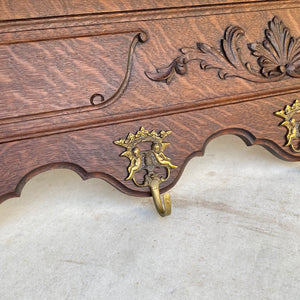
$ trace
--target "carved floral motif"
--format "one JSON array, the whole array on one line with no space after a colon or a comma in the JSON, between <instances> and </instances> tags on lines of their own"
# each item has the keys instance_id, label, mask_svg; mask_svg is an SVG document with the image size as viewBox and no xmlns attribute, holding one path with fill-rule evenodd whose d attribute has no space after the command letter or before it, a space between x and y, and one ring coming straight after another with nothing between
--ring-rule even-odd
<instances>
[{"instance_id":1,"label":"carved floral motif","mask_svg":"<svg viewBox=\"0 0 300 300\"><path fill-rule=\"evenodd\" d=\"M172 61L171 64L163 68L157 68L155 72L145 72L146 76L153 81L165 81L168 85L176 74L183 75L187 72L187 64L192 61L199 61L201 69L205 70L212 69L216 69L220 78L225 79L229 77L237 77L254 82L269 82L278 81L286 77L291 77L300 78L300 37L296 38L292 37L289 30L278 17L274 17L268 24L268 29L265 30L265 39L260 43L252 43L248 45L251 54L257 57L257 64L259 69L253 67L250 63L245 61L238 45L239 40L245 33L241 27L237 26L229 26L226 30L219 50L204 43L198 42L196 48L187 47L180 49L182 54Z\"/></svg>"}]
</instances>

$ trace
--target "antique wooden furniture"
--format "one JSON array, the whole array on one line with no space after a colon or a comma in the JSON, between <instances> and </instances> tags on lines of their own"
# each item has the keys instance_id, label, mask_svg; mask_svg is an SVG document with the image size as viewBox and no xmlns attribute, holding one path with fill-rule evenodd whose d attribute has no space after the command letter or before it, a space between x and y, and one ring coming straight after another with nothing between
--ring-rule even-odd
<instances>
[{"instance_id":1,"label":"antique wooden furniture","mask_svg":"<svg viewBox=\"0 0 300 300\"><path fill-rule=\"evenodd\" d=\"M19 196L25 183L36 174L54 168L66 168L74 170L84 179L95 177L104 179L123 192L140 197L153 195L159 214L164 215L170 214L170 200L167 194L161 202L159 190L164 193L175 184L188 161L195 155L203 155L208 142L219 135L232 133L242 138L247 145L261 145L284 160L300 161L299 105L300 89L300 1L216 0L196 0L136 1L132 0L50 1L26 0L22 1L0 0L0 82L1 92L0 129L1 177L0 186L1 202L10 197Z\"/></svg>"}]
</instances>

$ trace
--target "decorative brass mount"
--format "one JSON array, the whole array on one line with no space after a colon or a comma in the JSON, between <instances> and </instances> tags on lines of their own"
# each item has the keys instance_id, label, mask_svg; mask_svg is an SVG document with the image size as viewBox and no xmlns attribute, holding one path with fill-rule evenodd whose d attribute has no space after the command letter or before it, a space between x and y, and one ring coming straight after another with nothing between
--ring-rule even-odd
<instances>
[{"instance_id":1,"label":"decorative brass mount","mask_svg":"<svg viewBox=\"0 0 300 300\"><path fill-rule=\"evenodd\" d=\"M121 139L113 142L115 144L123 147L127 149L120 156L125 156L130 159L130 164L128 167L128 175L126 180L131 180L139 187L149 187L157 210L162 217L170 215L171 211L171 205L169 193L164 194L162 202L160 195L159 185L170 177L170 170L178 167L171 163L170 158L166 157L163 152L170 143L163 142L164 138L171 134L171 131L160 131L160 133L153 131L149 132L142 127L135 135L133 133L129 133L126 139ZM144 142L151 142L151 149L142 151L138 145ZM135 177L136 173L146 170L142 183L139 183ZM166 169L166 175L163 176L156 172L162 168Z\"/></svg>"},{"instance_id":2,"label":"decorative brass mount","mask_svg":"<svg viewBox=\"0 0 300 300\"><path fill-rule=\"evenodd\" d=\"M290 146L291 149L295 152L300 153L300 150L299 148L300 140L298 144L298 148L294 147L293 141L300 138L299 128L300 124L300 121L296 121L294 117L295 115L300 113L300 105L298 99L297 101L296 99L292 105L293 106L287 105L284 110L281 110L277 112L275 112L275 115L284 119L284 121L280 123L281 126L285 126L288 130L286 137L287 142L284 146Z\"/></svg>"}]
</instances>

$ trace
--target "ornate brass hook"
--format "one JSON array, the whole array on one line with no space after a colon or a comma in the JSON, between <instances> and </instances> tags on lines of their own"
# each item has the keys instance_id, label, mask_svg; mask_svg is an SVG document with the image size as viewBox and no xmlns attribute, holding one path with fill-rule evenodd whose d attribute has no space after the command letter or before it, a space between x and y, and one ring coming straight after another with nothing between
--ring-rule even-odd
<instances>
[{"instance_id":1,"label":"ornate brass hook","mask_svg":"<svg viewBox=\"0 0 300 300\"><path fill-rule=\"evenodd\" d=\"M277 112L275 112L275 115L284 119L284 121L280 123L281 126L285 126L288 130L288 132L286 136L286 142L285 146L290 146L293 152L300 153L299 142L300 134L299 130L300 126L300 122L295 120L295 115L299 114L300 112L300 105L298 100L295 100L293 104L291 106L287 105L284 110L281 110ZM294 145L296 139L296 142L298 139L298 145L297 149Z\"/></svg>"},{"instance_id":2,"label":"ornate brass hook","mask_svg":"<svg viewBox=\"0 0 300 300\"><path fill-rule=\"evenodd\" d=\"M159 184L161 183L161 179L157 176L153 177L155 178L152 178L149 184L149 185L154 202L156 208L159 214L163 217L171 214L171 204L170 197L169 193L165 193L163 196L163 201L161 201L161 198L159 188Z\"/></svg>"},{"instance_id":3,"label":"ornate brass hook","mask_svg":"<svg viewBox=\"0 0 300 300\"><path fill-rule=\"evenodd\" d=\"M136 180L135 177L132 178L135 184L140 187L149 187L152 195L155 206L159 214L163 217L171 214L171 204L170 197L169 193L165 193L163 196L163 200L161 200L161 198L159 188L160 183L165 181L169 178L170 174L170 167L168 166L163 166L165 167L167 171L167 175L165 178L152 171L148 171L152 169L148 166L144 168L147 170L147 174L145 175L143 184L139 184ZM148 154L149 156L149 153L145 153L146 155ZM175 167L177 166L172 166Z\"/></svg>"},{"instance_id":4,"label":"ornate brass hook","mask_svg":"<svg viewBox=\"0 0 300 300\"><path fill-rule=\"evenodd\" d=\"M149 132L142 127L136 134L129 133L126 139L121 139L113 142L117 145L127 148L121 155L130 158L130 164L128 167L128 175L126 180L132 180L138 187L149 187L153 198L156 209L161 216L166 216L171 214L171 208L170 196L167 192L163 197L163 200L161 200L159 185L170 177L170 170L178 167L171 163L170 158L166 157L163 152L170 143L163 142L163 139L169 135L172 131L161 131L159 134L154 131ZM137 145L143 142L152 142L150 150L141 151L139 146ZM146 171L142 183L140 183L136 180L135 175L142 170ZM165 169L167 175L163 176L156 172L161 169Z\"/></svg>"}]
</instances>

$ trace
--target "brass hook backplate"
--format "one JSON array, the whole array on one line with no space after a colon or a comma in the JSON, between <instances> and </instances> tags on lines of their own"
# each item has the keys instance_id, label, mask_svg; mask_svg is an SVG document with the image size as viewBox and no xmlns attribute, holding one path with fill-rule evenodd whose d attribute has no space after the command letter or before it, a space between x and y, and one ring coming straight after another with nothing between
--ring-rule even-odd
<instances>
[{"instance_id":1,"label":"brass hook backplate","mask_svg":"<svg viewBox=\"0 0 300 300\"><path fill-rule=\"evenodd\" d=\"M163 152L170 143L163 142L164 138L171 134L171 131L160 131L160 133L153 131L149 132L142 127L136 134L129 133L126 139L115 140L114 143L127 149L120 155L129 158L130 162L128 169L128 175L126 180L132 180L138 187L149 187L158 213L162 216L168 216L171 212L171 206L170 197L168 193L165 194L162 201L160 196L159 185L168 179L172 168L176 168L178 167L172 164L170 158L166 157ZM151 142L151 149L147 150L142 150L139 144L145 142ZM139 172L144 170L147 172L143 177L142 182L138 182L135 175ZM165 177L156 172L163 168L167 171Z\"/></svg>"},{"instance_id":2,"label":"brass hook backplate","mask_svg":"<svg viewBox=\"0 0 300 300\"><path fill-rule=\"evenodd\" d=\"M286 142L285 146L289 146L294 152L300 153L300 147L299 149L300 142L299 137L300 139L300 134L299 130L300 125L299 116L297 121L295 115L300 114L300 105L298 100L295 100L293 104L291 106L289 105L286 106L285 109L275 112L275 115L284 119L284 121L280 123L281 126L285 126L288 130L288 132L286 136ZM298 144L295 148L295 144L297 140Z\"/></svg>"}]
</instances>

